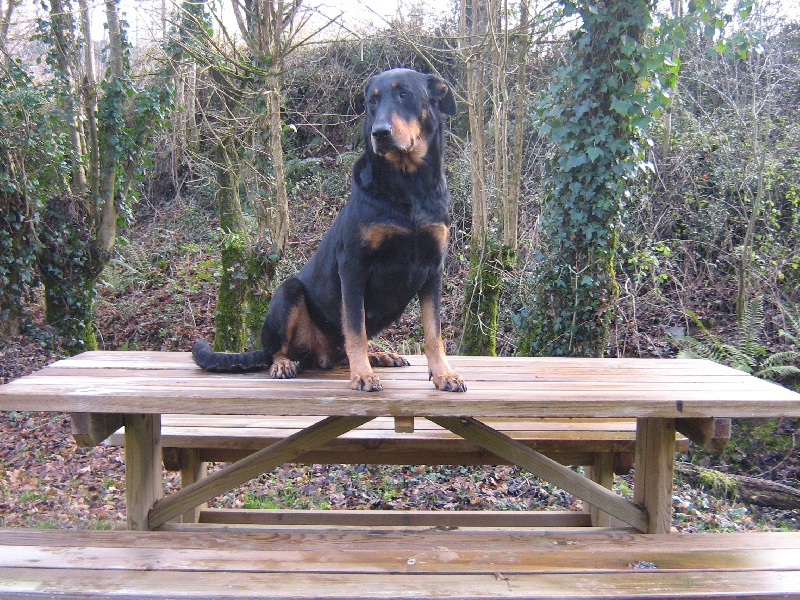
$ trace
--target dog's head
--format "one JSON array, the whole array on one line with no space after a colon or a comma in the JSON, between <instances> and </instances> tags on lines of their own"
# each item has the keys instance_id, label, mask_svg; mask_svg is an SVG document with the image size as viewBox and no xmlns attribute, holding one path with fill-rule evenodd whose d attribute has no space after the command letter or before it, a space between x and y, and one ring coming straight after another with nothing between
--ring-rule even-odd
<instances>
[{"instance_id":1,"label":"dog's head","mask_svg":"<svg viewBox=\"0 0 800 600\"><path fill-rule=\"evenodd\" d=\"M449 85L437 76L400 68L389 70L374 76L367 83L365 89L366 116L364 133L365 142L374 153L384 158L404 173L414 173L425 161L433 144L439 143L442 129L442 114L453 115L456 111L455 98Z\"/></svg>"}]
</instances>

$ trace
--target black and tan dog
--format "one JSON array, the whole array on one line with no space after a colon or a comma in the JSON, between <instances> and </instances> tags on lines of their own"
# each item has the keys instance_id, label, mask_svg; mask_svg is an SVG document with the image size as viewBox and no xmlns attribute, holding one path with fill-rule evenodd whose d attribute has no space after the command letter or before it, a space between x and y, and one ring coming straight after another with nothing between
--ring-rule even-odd
<instances>
[{"instance_id":1,"label":"black and tan dog","mask_svg":"<svg viewBox=\"0 0 800 600\"><path fill-rule=\"evenodd\" d=\"M378 392L383 386L371 366L403 366L409 364L401 357L391 353L368 354L368 339L395 322L415 295L419 296L429 372L434 385L442 391L466 391L464 380L448 366L440 331L440 293L449 226L449 196L443 168L443 114L454 115L456 108L453 92L441 78L406 69L393 69L372 77L366 84L365 95L367 110L364 131L365 151L354 166L350 197L310 260L296 275L283 282L274 293L261 333L262 350L245 353L213 353L207 343L199 341L192 352L197 365L209 371L238 372L267 369L273 378L292 378L305 368L329 368L349 361L352 389Z\"/></svg>"}]
</instances>

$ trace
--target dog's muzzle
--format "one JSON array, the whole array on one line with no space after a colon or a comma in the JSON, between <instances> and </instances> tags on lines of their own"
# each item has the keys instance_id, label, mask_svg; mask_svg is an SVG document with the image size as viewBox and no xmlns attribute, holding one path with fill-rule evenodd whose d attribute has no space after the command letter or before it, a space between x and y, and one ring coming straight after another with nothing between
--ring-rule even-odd
<instances>
[{"instance_id":1,"label":"dog's muzzle","mask_svg":"<svg viewBox=\"0 0 800 600\"><path fill-rule=\"evenodd\" d=\"M395 142L391 125L387 124L376 124L372 129L371 133L373 150L378 154L384 154L398 149Z\"/></svg>"}]
</instances>

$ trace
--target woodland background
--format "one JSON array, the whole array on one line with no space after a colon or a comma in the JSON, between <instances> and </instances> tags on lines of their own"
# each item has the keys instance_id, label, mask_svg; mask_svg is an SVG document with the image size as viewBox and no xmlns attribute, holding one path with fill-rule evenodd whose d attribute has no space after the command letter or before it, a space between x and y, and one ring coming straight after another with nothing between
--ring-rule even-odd
<instances>
[{"instance_id":1,"label":"woodland background","mask_svg":"<svg viewBox=\"0 0 800 600\"><path fill-rule=\"evenodd\" d=\"M451 247L445 266L444 329L449 352L597 356L704 356L795 386L800 332L800 170L800 61L800 26L786 3L616 1L456 0L434 13L425 5L402 5L396 17L365 30L298 0L165 3L154 12L153 34L133 44L117 2L1 0L0 29L0 366L3 382L54 358L94 348L188 350L198 336L212 339L221 351L253 347L273 285L302 266L348 196L351 165L362 149L363 84L371 74L397 65L438 73L453 85L460 111L448 123L446 164L452 197ZM797 422L740 422L725 453L692 459L798 486ZM413 354L423 341L415 305L375 345ZM0 471L22 473L13 448L0 453ZM24 415L8 415L5 426L40 421Z\"/></svg>"}]
</instances>

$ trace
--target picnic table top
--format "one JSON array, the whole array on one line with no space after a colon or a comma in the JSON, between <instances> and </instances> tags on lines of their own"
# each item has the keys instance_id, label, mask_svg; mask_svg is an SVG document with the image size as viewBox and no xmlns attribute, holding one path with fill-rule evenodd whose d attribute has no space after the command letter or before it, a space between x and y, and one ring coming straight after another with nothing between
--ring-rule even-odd
<instances>
[{"instance_id":1,"label":"picnic table top","mask_svg":"<svg viewBox=\"0 0 800 600\"><path fill-rule=\"evenodd\" d=\"M190 414L245 414L354 416L587 417L662 417L667 418L800 416L800 394L711 361L689 359L450 357L451 365L464 376L470 389L464 394L437 391L428 380L425 356L409 356L410 367L377 369L386 389L381 392L366 393L349 390L347 368L305 372L293 380L273 380L266 373L222 374L204 372L193 363L188 352L117 352L92 351L61 361L0 387L0 410L143 414L185 413Z\"/></svg>"}]
</instances>

